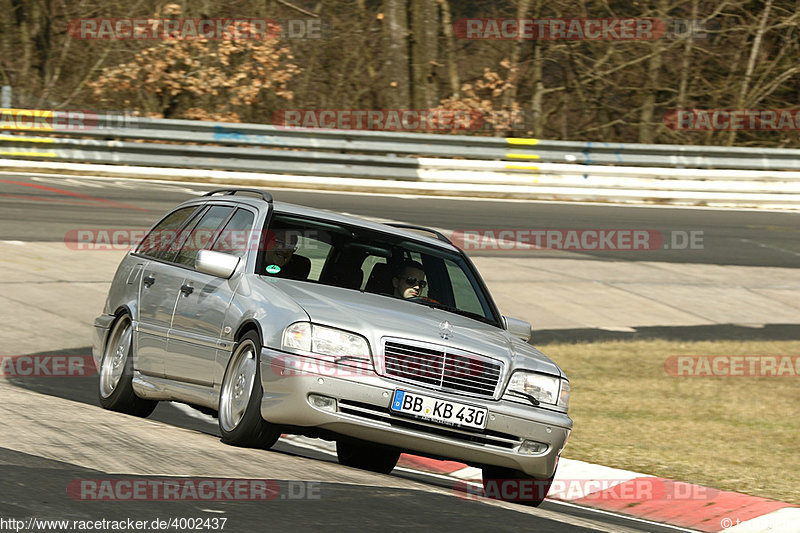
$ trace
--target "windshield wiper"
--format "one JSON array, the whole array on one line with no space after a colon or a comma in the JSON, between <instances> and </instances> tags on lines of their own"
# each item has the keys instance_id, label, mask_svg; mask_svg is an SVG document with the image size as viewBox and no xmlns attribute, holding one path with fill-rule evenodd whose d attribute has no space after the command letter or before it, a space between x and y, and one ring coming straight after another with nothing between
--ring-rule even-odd
<instances>
[{"instance_id":1,"label":"windshield wiper","mask_svg":"<svg viewBox=\"0 0 800 533\"><path fill-rule=\"evenodd\" d=\"M534 397L535 396L520 391L514 390L509 390L508 393L510 394L514 394L524 398L530 401L534 406L538 406L540 405L540 401Z\"/></svg>"}]
</instances>

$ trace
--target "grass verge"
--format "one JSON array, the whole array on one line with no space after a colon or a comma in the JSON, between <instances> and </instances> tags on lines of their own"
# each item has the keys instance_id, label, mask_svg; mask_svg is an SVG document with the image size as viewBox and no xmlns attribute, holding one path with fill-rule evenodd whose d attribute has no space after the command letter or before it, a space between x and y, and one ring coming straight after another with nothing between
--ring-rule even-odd
<instances>
[{"instance_id":1,"label":"grass verge","mask_svg":"<svg viewBox=\"0 0 800 533\"><path fill-rule=\"evenodd\" d=\"M563 456L571 458L702 485L800 504L800 377L673 377L665 370L665 362L670 356L761 355L800 356L800 341L723 341L685 342L648 340L644 341L615 341L580 344L548 344L542 350L563 368L571 381L570 415L576 424Z\"/></svg>"}]
</instances>

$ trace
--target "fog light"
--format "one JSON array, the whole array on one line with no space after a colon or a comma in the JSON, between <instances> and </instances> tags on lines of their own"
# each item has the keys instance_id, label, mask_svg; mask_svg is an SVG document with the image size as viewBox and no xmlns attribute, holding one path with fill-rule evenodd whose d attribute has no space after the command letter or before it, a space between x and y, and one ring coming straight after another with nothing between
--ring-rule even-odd
<instances>
[{"instance_id":1,"label":"fog light","mask_svg":"<svg viewBox=\"0 0 800 533\"><path fill-rule=\"evenodd\" d=\"M337 404L335 399L325 396L313 394L308 395L308 401L311 406L324 411L333 412L337 412Z\"/></svg>"},{"instance_id":2,"label":"fog light","mask_svg":"<svg viewBox=\"0 0 800 533\"><path fill-rule=\"evenodd\" d=\"M548 449L548 444L530 440L524 440L519 448L518 453L522 454L531 455L535 455L543 453Z\"/></svg>"}]
</instances>

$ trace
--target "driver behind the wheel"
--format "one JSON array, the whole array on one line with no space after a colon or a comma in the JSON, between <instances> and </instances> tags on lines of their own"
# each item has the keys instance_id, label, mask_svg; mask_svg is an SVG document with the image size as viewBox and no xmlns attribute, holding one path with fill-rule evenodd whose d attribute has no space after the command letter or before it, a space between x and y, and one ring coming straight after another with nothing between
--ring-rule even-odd
<instances>
[{"instance_id":1,"label":"driver behind the wheel","mask_svg":"<svg viewBox=\"0 0 800 533\"><path fill-rule=\"evenodd\" d=\"M419 297L427 285L425 278L425 273L422 266L419 262L411 260L407 260L400 265L392 279L395 297L408 299L409 298Z\"/></svg>"}]
</instances>

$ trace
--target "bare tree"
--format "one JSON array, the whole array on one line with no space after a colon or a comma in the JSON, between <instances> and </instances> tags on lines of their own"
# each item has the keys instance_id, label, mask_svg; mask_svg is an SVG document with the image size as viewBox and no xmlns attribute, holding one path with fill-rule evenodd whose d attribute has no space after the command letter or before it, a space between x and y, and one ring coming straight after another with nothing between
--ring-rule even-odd
<instances>
[{"instance_id":1,"label":"bare tree","mask_svg":"<svg viewBox=\"0 0 800 533\"><path fill-rule=\"evenodd\" d=\"M449 0L438 0L442 15L442 30L445 37L445 50L448 73L449 88L451 95L458 97L460 93L460 79L455 48L455 42L453 30L453 25L450 7Z\"/></svg>"},{"instance_id":2,"label":"bare tree","mask_svg":"<svg viewBox=\"0 0 800 533\"><path fill-rule=\"evenodd\" d=\"M410 94L408 25L407 14L407 0L383 0L383 70L386 81L384 89L384 100L388 107L398 109L410 107L411 98Z\"/></svg>"},{"instance_id":3,"label":"bare tree","mask_svg":"<svg viewBox=\"0 0 800 533\"><path fill-rule=\"evenodd\" d=\"M438 82L437 78L438 54L438 8L436 0L411 0L412 26L412 37L412 62L411 66L412 74L412 103L414 107L421 109L434 107L438 102Z\"/></svg>"}]
</instances>

